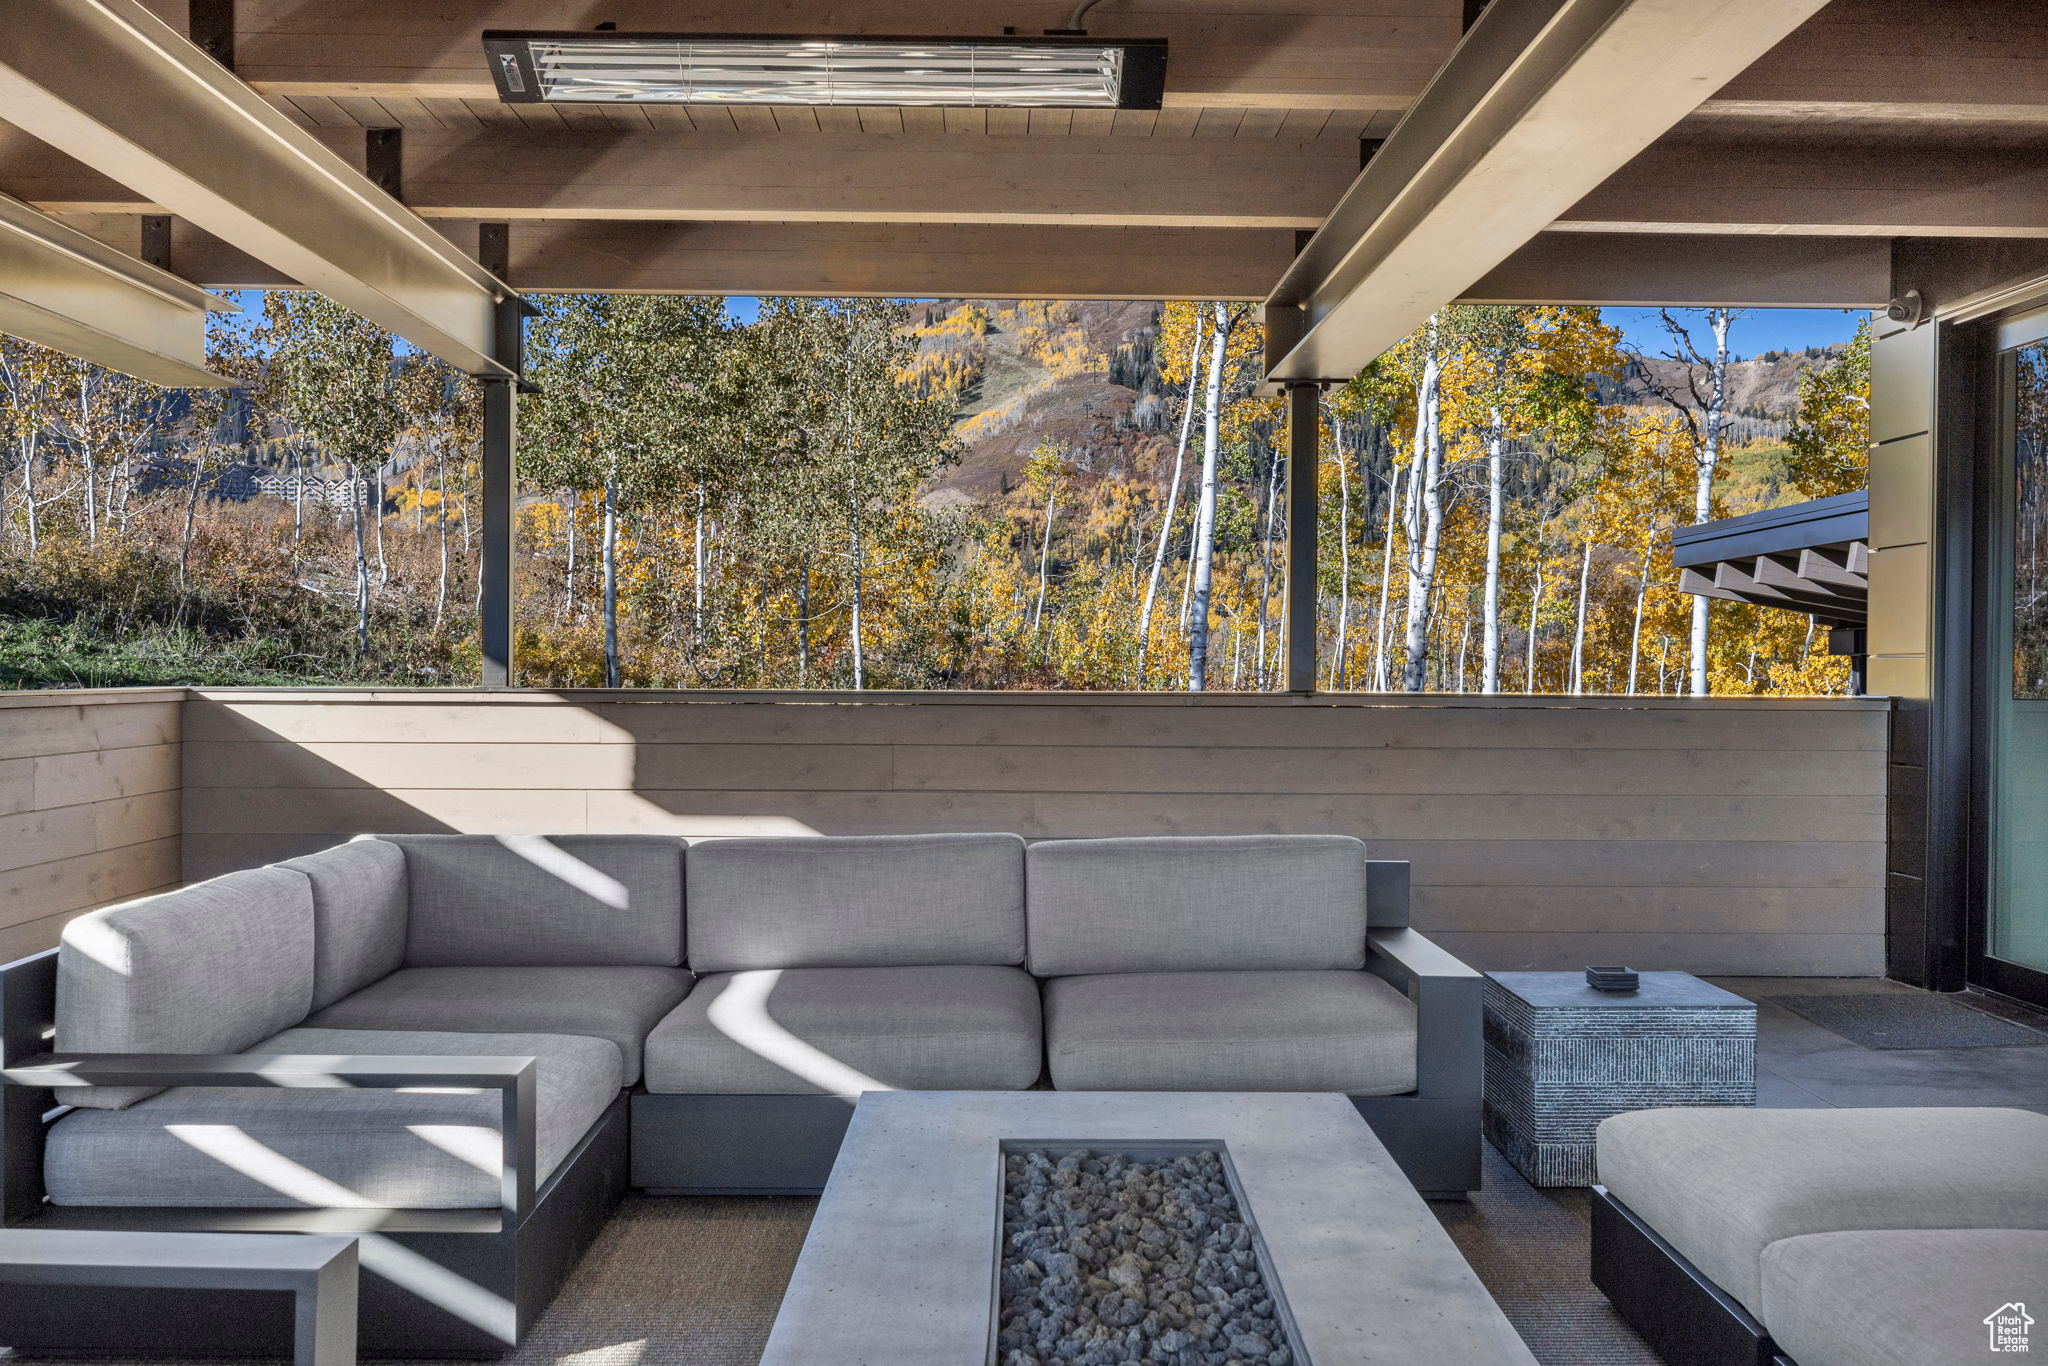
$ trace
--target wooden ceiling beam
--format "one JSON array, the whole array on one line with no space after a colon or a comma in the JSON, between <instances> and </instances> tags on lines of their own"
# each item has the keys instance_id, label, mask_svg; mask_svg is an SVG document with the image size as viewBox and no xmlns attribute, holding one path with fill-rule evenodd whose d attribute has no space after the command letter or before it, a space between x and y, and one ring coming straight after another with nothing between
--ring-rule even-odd
<instances>
[{"instance_id":1,"label":"wooden ceiling beam","mask_svg":"<svg viewBox=\"0 0 2048 1366\"><path fill-rule=\"evenodd\" d=\"M1607 234L1545 231L1463 292L1459 302L1495 304L1564 303L1627 307L1690 306L1881 308L1893 294L1890 239L1872 237Z\"/></svg>"},{"instance_id":2,"label":"wooden ceiling beam","mask_svg":"<svg viewBox=\"0 0 2048 1366\"><path fill-rule=\"evenodd\" d=\"M1293 233L1274 229L1162 229L971 225L721 224L550 221L514 223L510 237L512 278L526 291L635 291L732 294L892 295L905 297L1258 298L1292 255ZM1889 244L1880 239L1710 236L1696 238L1544 234L1474 286L1461 301L1481 303L1575 303L1641 306L1728 303L1756 306L1861 307L1880 305L1890 295ZM215 289L289 286L281 274L186 223L174 223L173 253L182 271ZM66 218L103 242L132 251L138 232L138 216L100 214ZM434 225L459 248L474 247L475 222L439 219Z\"/></svg>"},{"instance_id":3,"label":"wooden ceiling beam","mask_svg":"<svg viewBox=\"0 0 2048 1366\"><path fill-rule=\"evenodd\" d=\"M839 0L828 7L791 0L393 0L239 0L235 43L237 71L260 91L285 96L358 101L496 98L477 35L485 28L588 29L603 21L661 31L989 35L995 27L977 8L932 0ZM1840 120L1907 119L2048 123L2048 8L2029 0L1833 0L1702 105L1702 112ZM1256 0L1123 0L1090 14L1089 27L1105 36L1169 38L1167 107L1402 109L1417 97L1459 40L1463 7L1459 0L1290 0L1280 15ZM1001 17L1025 33L1064 24L1072 0L1016 0ZM175 23L183 0L149 0Z\"/></svg>"},{"instance_id":4,"label":"wooden ceiling beam","mask_svg":"<svg viewBox=\"0 0 2048 1366\"><path fill-rule=\"evenodd\" d=\"M2048 128L2028 141L2003 140L2000 146L1974 145L1966 138L1813 139L1690 133L1665 139L1639 155L1561 215L1554 226L1559 230L1604 233L1828 234L1849 236L2048 237Z\"/></svg>"},{"instance_id":5,"label":"wooden ceiling beam","mask_svg":"<svg viewBox=\"0 0 2048 1366\"><path fill-rule=\"evenodd\" d=\"M855 134L535 133L491 129L469 134L408 132L404 194L412 211L426 218L1034 224L1065 227L1318 228L1353 177L1356 153L1336 140L1078 139ZM1659 141L1563 212L1554 229L1592 233L2048 237L2048 137L2030 147L1985 148L1928 139L1840 142L1684 134ZM104 175L22 135L0 130L0 189L53 212L161 212L158 207ZM322 130L316 136L354 166L365 150L360 130Z\"/></svg>"},{"instance_id":6,"label":"wooden ceiling beam","mask_svg":"<svg viewBox=\"0 0 2048 1366\"><path fill-rule=\"evenodd\" d=\"M403 191L408 208L427 218L1035 224L1066 226L1295 229L1316 227L1356 172L1356 150L1342 140L975 137L929 134L780 136L776 134L542 133L490 129L470 134L406 133ZM145 203L109 178L26 139L0 137L0 188L56 212L149 211ZM354 166L362 162L360 130L319 130L315 135Z\"/></svg>"}]
</instances>

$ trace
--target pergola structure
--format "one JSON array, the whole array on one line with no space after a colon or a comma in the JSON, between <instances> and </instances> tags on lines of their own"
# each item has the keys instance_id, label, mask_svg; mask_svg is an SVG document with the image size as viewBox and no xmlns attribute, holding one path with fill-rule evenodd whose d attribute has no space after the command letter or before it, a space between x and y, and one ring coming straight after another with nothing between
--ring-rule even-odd
<instances>
[{"instance_id":1,"label":"pergola structure","mask_svg":"<svg viewBox=\"0 0 2048 1366\"><path fill-rule=\"evenodd\" d=\"M918 0L851 0L828 7L707 0L459 0L423 7L406 0L14 0L0 29L0 188L19 202L0 202L0 324L21 335L165 382L202 382L198 322L213 289L296 285L316 289L487 382L485 680L510 682L510 529L520 290L1264 299L1273 379L1303 407L1449 301L1879 306L1897 294L1895 262L1962 259L1961 238L2006 255L2048 232L2048 181L2035 154L2048 136L2048 16L2026 0L1448 0L1106 0L1071 18L1065 0L1020 0L999 10ZM503 102L486 60L485 29L986 37L1072 30L1167 42L1159 109ZM1313 554L1313 478L1293 478L1297 556ZM1290 681L1313 689L1313 632L1296 631ZM1294 422L1293 468L1312 472L1316 423Z\"/></svg>"}]
</instances>

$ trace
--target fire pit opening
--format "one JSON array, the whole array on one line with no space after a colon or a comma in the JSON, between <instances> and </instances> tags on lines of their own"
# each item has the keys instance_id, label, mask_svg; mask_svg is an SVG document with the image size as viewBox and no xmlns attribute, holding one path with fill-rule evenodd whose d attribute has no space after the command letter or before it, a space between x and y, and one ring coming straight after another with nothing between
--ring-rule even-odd
<instances>
[{"instance_id":1,"label":"fire pit opening","mask_svg":"<svg viewBox=\"0 0 2048 1366\"><path fill-rule=\"evenodd\" d=\"M1266 1252L1222 1143L1192 1143L1178 1147L1005 1142L1002 1146L1002 1209L992 1363L1008 1366L1305 1366Z\"/></svg>"}]
</instances>

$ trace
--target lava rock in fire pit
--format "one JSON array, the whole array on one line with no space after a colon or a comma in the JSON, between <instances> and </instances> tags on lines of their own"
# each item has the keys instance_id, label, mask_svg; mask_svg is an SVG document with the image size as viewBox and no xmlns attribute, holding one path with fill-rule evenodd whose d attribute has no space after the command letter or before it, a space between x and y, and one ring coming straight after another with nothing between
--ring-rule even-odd
<instances>
[{"instance_id":1,"label":"lava rock in fire pit","mask_svg":"<svg viewBox=\"0 0 2048 1366\"><path fill-rule=\"evenodd\" d=\"M1215 1151L1200 1151L1162 1160L1133 1160L1113 1152L1037 1150L1005 1157L1004 1212L996 1359L1001 1366L1295 1366L1297 1360L1280 1322L1272 1290L1263 1281L1252 1240Z\"/></svg>"}]
</instances>

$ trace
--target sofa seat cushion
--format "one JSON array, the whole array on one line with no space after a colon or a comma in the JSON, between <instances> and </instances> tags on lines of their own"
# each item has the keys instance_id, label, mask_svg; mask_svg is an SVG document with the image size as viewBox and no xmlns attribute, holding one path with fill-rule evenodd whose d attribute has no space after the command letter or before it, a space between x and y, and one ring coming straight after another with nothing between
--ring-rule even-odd
<instances>
[{"instance_id":1,"label":"sofa seat cushion","mask_svg":"<svg viewBox=\"0 0 2048 1366\"><path fill-rule=\"evenodd\" d=\"M61 1205L270 1208L496 1208L500 1202L500 1094L495 1090L459 1093L340 1088L307 1090L190 1087L165 1090L123 1111L74 1111L52 1126L45 1144L44 1180L51 1202ZM536 1058L536 1179L545 1181L616 1098L622 1086L618 1048L603 1039L567 1035L370 1031L294 1028L249 1049L250 1054L531 1056Z\"/></svg>"},{"instance_id":2,"label":"sofa seat cushion","mask_svg":"<svg viewBox=\"0 0 2048 1366\"><path fill-rule=\"evenodd\" d=\"M2009 1109L1949 1107L1811 1110L1669 1109L1634 1112L1608 1118L1597 1129L1597 1163L1601 1182L1694 1266L1765 1322L1760 1267L1763 1251L1778 1240L1809 1234L1891 1228L2005 1227L2048 1230L2048 1115Z\"/></svg>"},{"instance_id":3,"label":"sofa seat cushion","mask_svg":"<svg viewBox=\"0 0 2048 1366\"><path fill-rule=\"evenodd\" d=\"M1043 1050L1039 1001L1035 980L1018 968L982 965L875 968L768 969L704 975L691 993L648 1037L645 1056L646 1089L658 1093L791 1094L856 1094L866 1090L1010 1090L1031 1088L1039 1078Z\"/></svg>"},{"instance_id":4,"label":"sofa seat cushion","mask_svg":"<svg viewBox=\"0 0 2048 1366\"><path fill-rule=\"evenodd\" d=\"M562 967L459 967L402 969L313 1016L306 1022L310 1027L337 1029L569 1034L609 1039L621 1053L625 1086L640 1080L643 1039L688 993L694 977L684 969L647 966Z\"/></svg>"},{"instance_id":5,"label":"sofa seat cushion","mask_svg":"<svg viewBox=\"0 0 2048 1366\"><path fill-rule=\"evenodd\" d=\"M1072 1090L1333 1091L1354 1095L1390 1095L1414 1090L1416 1082L1416 1014L1405 995L1369 973L1354 971L1253 971L1157 972L1056 978L1044 984L1049 1073L1055 1088Z\"/></svg>"},{"instance_id":6,"label":"sofa seat cushion","mask_svg":"<svg viewBox=\"0 0 2048 1366\"><path fill-rule=\"evenodd\" d=\"M1997 1326L1986 1318L2003 1317L2026 1337L2024 1318L2048 1307L2048 1230L1908 1229L1815 1234L1780 1240L1764 1250L1761 1261L1762 1320L1781 1351L1801 1366L1917 1366L1999 1359L1990 1349Z\"/></svg>"}]
</instances>

